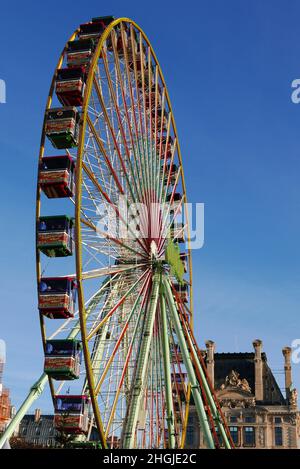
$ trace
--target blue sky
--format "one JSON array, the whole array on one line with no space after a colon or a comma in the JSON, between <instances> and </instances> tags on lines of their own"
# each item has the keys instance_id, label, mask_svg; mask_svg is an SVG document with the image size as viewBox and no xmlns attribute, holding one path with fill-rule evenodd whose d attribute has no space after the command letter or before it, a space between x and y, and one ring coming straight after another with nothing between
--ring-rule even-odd
<instances>
[{"instance_id":1,"label":"blue sky","mask_svg":"<svg viewBox=\"0 0 300 469\"><path fill-rule=\"evenodd\" d=\"M251 351L253 338L262 338L271 366L278 369L283 367L281 348L300 336L300 290L299 210L300 206L300 151L299 146L300 106L291 102L291 82L300 76L299 22L300 6L298 1L207 0L179 2L153 0L147 3L130 0L107 2L105 9L100 2L54 1L50 3L38 2L6 2L1 7L1 45L0 78L7 82L7 104L0 104L1 206L1 318L0 337L7 342L7 362L4 382L11 388L14 405L20 404L28 388L39 375L42 368L41 344L36 304L34 244L34 221L37 162L41 126L47 92L58 55L68 37L77 25L95 16L103 15L128 16L140 24L150 39L158 56L169 88L182 147L189 201L205 203L205 246L193 254L195 294L195 327L200 346L209 338L215 340L218 351ZM293 366L294 382L300 389L300 364ZM51 410L46 395L39 403L43 410Z\"/></svg>"}]
</instances>

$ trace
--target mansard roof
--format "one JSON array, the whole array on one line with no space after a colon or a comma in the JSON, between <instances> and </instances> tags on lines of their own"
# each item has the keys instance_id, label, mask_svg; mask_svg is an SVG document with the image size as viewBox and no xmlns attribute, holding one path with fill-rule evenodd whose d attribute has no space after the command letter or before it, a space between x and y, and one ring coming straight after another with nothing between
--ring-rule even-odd
<instances>
[{"instance_id":1,"label":"mansard roof","mask_svg":"<svg viewBox=\"0 0 300 469\"><path fill-rule=\"evenodd\" d=\"M240 353L214 353L215 367L214 373L215 381L215 389L220 389L221 385L225 383L226 378L231 372L233 370L239 373L241 379L246 379L252 391L253 395L255 395L255 364L254 360L255 356L254 352L244 352ZM274 376L267 362L267 356L263 351L262 355L263 379L264 400L260 402L263 405L285 405L286 401Z\"/></svg>"}]
</instances>

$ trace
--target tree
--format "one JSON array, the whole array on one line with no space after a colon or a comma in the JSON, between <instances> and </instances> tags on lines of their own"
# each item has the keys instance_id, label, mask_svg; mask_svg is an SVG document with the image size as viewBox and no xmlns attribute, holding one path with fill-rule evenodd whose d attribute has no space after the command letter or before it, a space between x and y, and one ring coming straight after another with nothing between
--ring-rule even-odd
<instances>
[{"instance_id":1,"label":"tree","mask_svg":"<svg viewBox=\"0 0 300 469\"><path fill-rule=\"evenodd\" d=\"M14 436L10 438L10 443L11 449L44 449L44 446L36 444L35 444L32 442L28 442L23 438L15 436Z\"/></svg>"}]
</instances>

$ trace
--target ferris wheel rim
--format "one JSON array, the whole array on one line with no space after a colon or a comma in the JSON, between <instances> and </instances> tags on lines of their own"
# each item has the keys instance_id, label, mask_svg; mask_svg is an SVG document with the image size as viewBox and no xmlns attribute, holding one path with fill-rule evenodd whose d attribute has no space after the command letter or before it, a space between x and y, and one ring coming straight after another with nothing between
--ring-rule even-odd
<instances>
[{"instance_id":1,"label":"ferris wheel rim","mask_svg":"<svg viewBox=\"0 0 300 469\"><path fill-rule=\"evenodd\" d=\"M116 19L106 28L99 41L93 56L93 60L89 71L83 103L77 154L76 191L75 199L76 239L75 249L76 275L78 286L79 315L81 335L84 349L86 374L89 382L89 390L92 401L95 387L92 381L93 377L93 372L90 360L90 354L88 348L88 339L86 334L85 315L85 307L84 292L82 286L83 277L82 274L82 258L81 225L80 221L81 209L82 173L82 157L84 146L84 139L88 116L88 106L90 99L96 67L106 40L111 33L115 26L123 22L130 24L138 30L146 42L158 68L158 72L163 85L166 96L166 101L170 110L172 126L176 140L177 155L181 166L181 181L186 203L187 202L186 189L182 159L176 125L171 103L162 71L156 55L148 38L142 29L133 20L124 17ZM189 223L187 223L189 262L189 271L190 285L189 300L192 322L192 260L190 246L190 238ZM57 70L61 67L63 60L66 46L60 56L51 84L46 106L46 110L50 109L54 92L55 76ZM94 401L93 410L101 433L101 427L103 431L101 438L104 447L106 443L98 404L94 394ZM40 215L41 201L39 186L37 192L36 215L36 221L38 221ZM41 313L40 315L42 338L44 348L46 342L45 321ZM41 275L40 254L37 248L37 284L42 276ZM39 158L40 162L44 151L45 135L45 130L43 125L43 130ZM52 379L49 377L50 388L53 400L55 395ZM72 35L69 40L73 40L78 32L78 28Z\"/></svg>"}]
</instances>

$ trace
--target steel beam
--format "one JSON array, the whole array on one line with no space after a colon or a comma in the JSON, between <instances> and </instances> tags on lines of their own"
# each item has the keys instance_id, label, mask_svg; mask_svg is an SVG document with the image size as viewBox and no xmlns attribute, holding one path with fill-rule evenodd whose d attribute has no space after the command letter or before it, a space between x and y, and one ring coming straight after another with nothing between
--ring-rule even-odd
<instances>
[{"instance_id":1,"label":"steel beam","mask_svg":"<svg viewBox=\"0 0 300 469\"><path fill-rule=\"evenodd\" d=\"M168 437L169 448L174 449L176 441L175 438L174 415L174 411L172 393L171 375L170 362L170 356L169 339L167 322L166 307L165 299L163 295L161 295L160 302L161 309L162 339L162 346L164 366L165 393L166 400L167 418L168 431L169 439Z\"/></svg>"},{"instance_id":2,"label":"steel beam","mask_svg":"<svg viewBox=\"0 0 300 469\"><path fill-rule=\"evenodd\" d=\"M180 321L177 309L168 279L164 276L162 280L167 301L181 350L184 363L191 386L191 391L193 396L201 427L203 431L206 442L209 449L214 449L215 447L208 420L205 410L198 381L197 380L188 348L185 339L183 330Z\"/></svg>"},{"instance_id":3,"label":"steel beam","mask_svg":"<svg viewBox=\"0 0 300 469\"><path fill-rule=\"evenodd\" d=\"M157 306L160 287L161 275L160 273L154 273L150 301L147 311L142 336L142 340L139 348L136 366L136 371L133 379L133 383L131 391L131 395L121 439L121 447L126 448L134 448L136 428L139 412L141 400L147 378L146 374L148 362L150 354L150 350L153 334L153 329Z\"/></svg>"}]
</instances>

